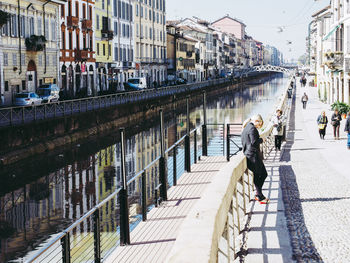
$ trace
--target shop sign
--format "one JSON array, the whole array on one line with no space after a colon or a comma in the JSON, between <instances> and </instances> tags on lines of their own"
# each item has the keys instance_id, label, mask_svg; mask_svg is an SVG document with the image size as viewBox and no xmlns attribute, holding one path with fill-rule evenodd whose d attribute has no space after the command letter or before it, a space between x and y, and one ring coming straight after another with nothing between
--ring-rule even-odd
<instances>
[{"instance_id":1,"label":"shop sign","mask_svg":"<svg viewBox=\"0 0 350 263\"><path fill-rule=\"evenodd\" d=\"M44 84L53 84L54 80L52 77L45 77L44 80Z\"/></svg>"}]
</instances>

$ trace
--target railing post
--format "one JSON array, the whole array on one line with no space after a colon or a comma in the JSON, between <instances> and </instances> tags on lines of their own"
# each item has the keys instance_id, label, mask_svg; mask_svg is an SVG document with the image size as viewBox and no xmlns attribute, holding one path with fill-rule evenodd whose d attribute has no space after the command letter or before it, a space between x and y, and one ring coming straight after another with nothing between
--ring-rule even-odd
<instances>
[{"instance_id":1,"label":"railing post","mask_svg":"<svg viewBox=\"0 0 350 263\"><path fill-rule=\"evenodd\" d=\"M187 120L187 128L186 126L187 133L185 139L185 169L187 172L191 172L191 162L190 157L191 159L190 152L190 121L189 104L189 96L187 96L186 99L186 106L187 112L186 116Z\"/></svg>"},{"instance_id":2,"label":"railing post","mask_svg":"<svg viewBox=\"0 0 350 263\"><path fill-rule=\"evenodd\" d=\"M176 145L173 149L173 186L176 186L177 184L177 160L176 156L177 152L177 147Z\"/></svg>"},{"instance_id":3,"label":"railing post","mask_svg":"<svg viewBox=\"0 0 350 263\"><path fill-rule=\"evenodd\" d=\"M65 233L67 234L61 239L62 253L62 262L65 263L69 263L71 262L70 251L70 240L69 233Z\"/></svg>"},{"instance_id":4,"label":"railing post","mask_svg":"<svg viewBox=\"0 0 350 263\"><path fill-rule=\"evenodd\" d=\"M100 232L100 220L99 209L98 209L94 212L93 216L94 224L94 262L96 263L100 263L101 261L101 251Z\"/></svg>"},{"instance_id":5,"label":"railing post","mask_svg":"<svg viewBox=\"0 0 350 263\"><path fill-rule=\"evenodd\" d=\"M13 110L11 107L10 112L10 124L12 127L13 121Z\"/></svg>"},{"instance_id":6,"label":"railing post","mask_svg":"<svg viewBox=\"0 0 350 263\"><path fill-rule=\"evenodd\" d=\"M229 163L230 160L230 126L231 125L227 124L226 135L226 158Z\"/></svg>"},{"instance_id":7,"label":"railing post","mask_svg":"<svg viewBox=\"0 0 350 263\"><path fill-rule=\"evenodd\" d=\"M202 126L202 156L206 156L208 155L207 146L207 126L208 125L204 124Z\"/></svg>"},{"instance_id":8,"label":"railing post","mask_svg":"<svg viewBox=\"0 0 350 263\"><path fill-rule=\"evenodd\" d=\"M146 173L147 172L143 171L141 179L142 185L142 216L142 220L145 221L147 220L147 201L146 178Z\"/></svg>"},{"instance_id":9,"label":"railing post","mask_svg":"<svg viewBox=\"0 0 350 263\"><path fill-rule=\"evenodd\" d=\"M194 163L197 163L197 130L195 130L194 133Z\"/></svg>"},{"instance_id":10,"label":"railing post","mask_svg":"<svg viewBox=\"0 0 350 263\"><path fill-rule=\"evenodd\" d=\"M22 122L24 125L25 121L25 107L22 107Z\"/></svg>"},{"instance_id":11,"label":"railing post","mask_svg":"<svg viewBox=\"0 0 350 263\"><path fill-rule=\"evenodd\" d=\"M122 188L119 195L120 199L120 245L124 246L130 244L130 239L129 218L128 193L127 190L127 179L125 165L125 132L124 128L120 128L121 148L121 164L122 184Z\"/></svg>"},{"instance_id":12,"label":"railing post","mask_svg":"<svg viewBox=\"0 0 350 263\"><path fill-rule=\"evenodd\" d=\"M161 149L161 156L159 162L160 181L161 185L160 190L160 196L165 202L167 199L167 178L166 174L165 155L165 150L164 131L164 120L163 111L164 110L160 109L160 133L161 145L160 143Z\"/></svg>"}]
</instances>

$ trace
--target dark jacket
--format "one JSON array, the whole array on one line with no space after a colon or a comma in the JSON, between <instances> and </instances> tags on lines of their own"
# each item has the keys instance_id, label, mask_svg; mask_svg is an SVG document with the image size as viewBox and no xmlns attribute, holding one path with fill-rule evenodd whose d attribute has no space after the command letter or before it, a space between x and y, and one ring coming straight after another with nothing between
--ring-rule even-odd
<instances>
[{"instance_id":1,"label":"dark jacket","mask_svg":"<svg viewBox=\"0 0 350 263\"><path fill-rule=\"evenodd\" d=\"M263 180L267 177L267 172L263 162L260 156L260 144L264 141L260 137L258 131L252 123L249 123L244 129L241 136L242 144L243 148L243 152L247 159L247 163L248 169L252 171L254 174L254 176L256 176Z\"/></svg>"},{"instance_id":2,"label":"dark jacket","mask_svg":"<svg viewBox=\"0 0 350 263\"><path fill-rule=\"evenodd\" d=\"M259 146L263 141L260 137L258 130L257 130L253 124L254 123L248 123L246 127L244 129L241 136L242 144L243 148L243 152L247 157L251 157L258 156L260 151L260 147Z\"/></svg>"},{"instance_id":3,"label":"dark jacket","mask_svg":"<svg viewBox=\"0 0 350 263\"><path fill-rule=\"evenodd\" d=\"M342 119L341 115L338 111L338 114L333 113L331 118L332 124L333 126L337 126L340 125L340 122Z\"/></svg>"},{"instance_id":4,"label":"dark jacket","mask_svg":"<svg viewBox=\"0 0 350 263\"><path fill-rule=\"evenodd\" d=\"M344 131L350 133L350 116L348 116L346 120L345 127Z\"/></svg>"}]
</instances>

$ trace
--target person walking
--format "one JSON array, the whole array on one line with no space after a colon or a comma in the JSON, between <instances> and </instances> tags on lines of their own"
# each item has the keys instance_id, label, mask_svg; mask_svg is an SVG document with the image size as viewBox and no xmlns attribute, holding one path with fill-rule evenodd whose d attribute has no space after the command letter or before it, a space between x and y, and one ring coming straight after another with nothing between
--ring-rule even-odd
<instances>
[{"instance_id":1,"label":"person walking","mask_svg":"<svg viewBox=\"0 0 350 263\"><path fill-rule=\"evenodd\" d=\"M276 114L272 120L273 126L272 134L274 135L275 139L275 149L276 151L281 150L281 146L283 134L284 117L282 115L282 110L278 109L276 112Z\"/></svg>"},{"instance_id":2,"label":"person walking","mask_svg":"<svg viewBox=\"0 0 350 263\"><path fill-rule=\"evenodd\" d=\"M304 95L301 97L301 101L303 104L303 109L306 109L306 106L308 101L308 97L306 93L304 91Z\"/></svg>"},{"instance_id":3,"label":"person walking","mask_svg":"<svg viewBox=\"0 0 350 263\"><path fill-rule=\"evenodd\" d=\"M333 127L333 132L335 141L337 139L339 140L340 121L342 120L341 114L339 113L338 109L335 109L333 114L332 115L331 119L331 123Z\"/></svg>"},{"instance_id":4,"label":"person walking","mask_svg":"<svg viewBox=\"0 0 350 263\"><path fill-rule=\"evenodd\" d=\"M350 112L348 112L346 121L345 126L345 127L344 131L347 132L347 147L350 151Z\"/></svg>"},{"instance_id":5,"label":"person walking","mask_svg":"<svg viewBox=\"0 0 350 263\"><path fill-rule=\"evenodd\" d=\"M254 176L254 183L256 190L255 200L259 201L261 205L262 204L267 204L270 200L264 196L262 192L262 187L264 183L267 176L267 172L264 164L260 155L260 145L263 141L259 134L258 130L263 126L263 120L261 115L256 115L245 121L243 125L243 129L241 137L243 149L243 152L247 159L247 166L249 170L253 172Z\"/></svg>"},{"instance_id":6,"label":"person walking","mask_svg":"<svg viewBox=\"0 0 350 263\"><path fill-rule=\"evenodd\" d=\"M322 110L321 115L318 116L317 121L318 126L319 130L320 139L324 140L325 135L326 131L326 128L328 123L328 119L324 110L323 112Z\"/></svg>"}]
</instances>

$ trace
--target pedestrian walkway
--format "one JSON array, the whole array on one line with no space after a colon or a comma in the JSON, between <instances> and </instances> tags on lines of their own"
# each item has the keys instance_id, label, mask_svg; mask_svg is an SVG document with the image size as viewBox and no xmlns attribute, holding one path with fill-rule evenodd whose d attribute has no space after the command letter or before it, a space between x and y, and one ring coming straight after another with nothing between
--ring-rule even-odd
<instances>
[{"instance_id":1,"label":"pedestrian walkway","mask_svg":"<svg viewBox=\"0 0 350 263\"><path fill-rule=\"evenodd\" d=\"M330 106L319 102L317 95L317 88L312 87L302 88L298 86L295 100L293 104L289 120L287 135L287 141L284 145L281 155L273 153L265 163L269 172L269 176L264 186L264 191L271 199L271 203L265 207L255 202L252 205L251 211L244 236L240 257L240 262L349 262L350 248L349 238L350 234L350 177L349 166L350 152L346 146L346 135L343 131L345 120L341 125L341 140L333 140L332 127L327 128L325 140L320 140L316 120L322 110L326 110L329 121L331 116ZM305 91L309 96L309 102L306 109L302 110L301 96Z\"/></svg>"},{"instance_id":2,"label":"pedestrian walkway","mask_svg":"<svg viewBox=\"0 0 350 263\"><path fill-rule=\"evenodd\" d=\"M151 262L164 262L175 242L178 232L183 221L192 208L199 199L215 175L227 162L225 157L201 157L201 159L197 164L193 164L191 168L191 173L184 173L179 180L177 185L169 189L168 194L168 201L162 203L160 207L152 209L149 213L147 221L141 223L130 233L131 245L125 246L120 246L104 261L108 263L115 262Z\"/></svg>"}]
</instances>

